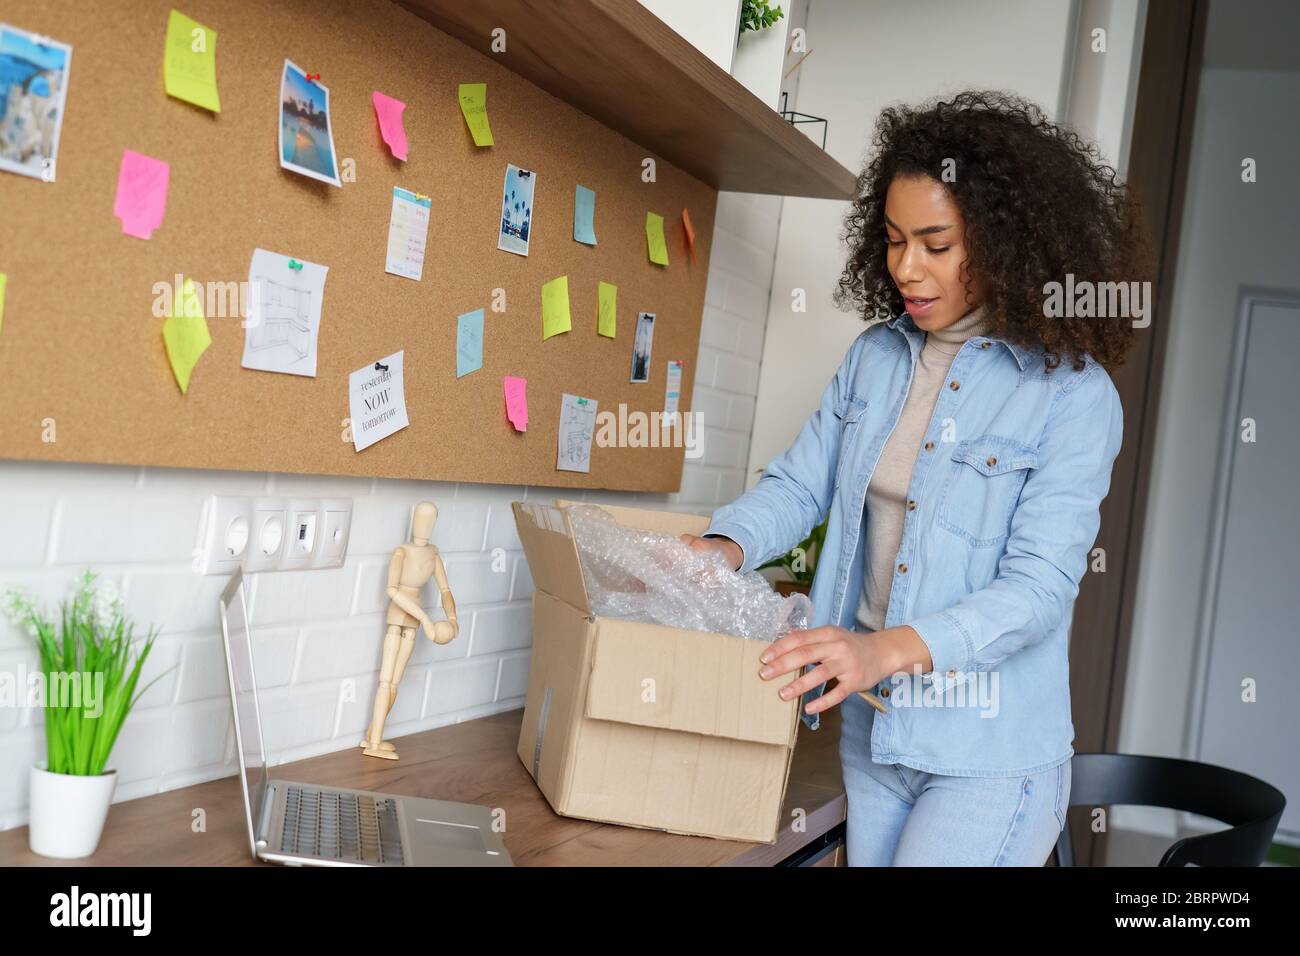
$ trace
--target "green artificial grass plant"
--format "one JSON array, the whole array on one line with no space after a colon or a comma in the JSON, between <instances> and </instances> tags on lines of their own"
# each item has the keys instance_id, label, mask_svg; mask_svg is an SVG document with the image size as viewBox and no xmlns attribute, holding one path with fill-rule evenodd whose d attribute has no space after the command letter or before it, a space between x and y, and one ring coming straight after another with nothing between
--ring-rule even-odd
<instances>
[{"instance_id":1,"label":"green artificial grass plant","mask_svg":"<svg viewBox=\"0 0 1300 956\"><path fill-rule=\"evenodd\" d=\"M88 776L101 774L129 711L153 682L136 692L141 671L158 633L153 629L141 643L134 640L134 629L112 587L96 586L96 575L88 570L77 580L71 598L61 602L59 620L52 619L27 596L12 590L5 594L3 604L10 617L35 639L39 650L48 756L47 770L53 773Z\"/></svg>"}]
</instances>

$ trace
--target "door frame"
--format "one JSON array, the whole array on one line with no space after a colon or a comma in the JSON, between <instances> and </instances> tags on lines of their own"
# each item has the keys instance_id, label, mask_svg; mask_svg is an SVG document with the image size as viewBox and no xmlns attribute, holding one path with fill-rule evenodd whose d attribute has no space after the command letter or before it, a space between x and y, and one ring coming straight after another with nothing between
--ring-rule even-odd
<instances>
[{"instance_id":1,"label":"door frame","mask_svg":"<svg viewBox=\"0 0 1300 956\"><path fill-rule=\"evenodd\" d=\"M1101 524L1096 546L1105 549L1106 572L1085 574L1074 609L1069 654L1076 752L1117 752L1152 471L1162 378L1172 313L1171 309L1209 0L1178 2L1148 2L1133 120L1127 180L1141 204L1151 243L1155 297L1151 325L1137 331L1136 344L1126 364L1113 376L1126 416L1125 440L1113 467L1110 492L1101 507ZM1104 864L1107 833L1093 833L1091 818L1076 813L1070 823L1078 864L1098 866Z\"/></svg>"}]
</instances>

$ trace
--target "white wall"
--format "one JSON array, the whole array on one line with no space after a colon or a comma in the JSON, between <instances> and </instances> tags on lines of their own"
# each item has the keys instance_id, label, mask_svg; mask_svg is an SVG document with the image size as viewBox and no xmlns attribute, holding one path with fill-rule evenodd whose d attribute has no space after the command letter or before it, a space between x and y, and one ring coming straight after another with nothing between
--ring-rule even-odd
<instances>
[{"instance_id":1,"label":"white wall","mask_svg":"<svg viewBox=\"0 0 1300 956\"><path fill-rule=\"evenodd\" d=\"M231 774L236 767L216 604L223 577L197 577L189 570L204 498L211 494L350 495L355 508L349 557L341 570L253 575L251 599L268 750L276 763L355 746L369 720L382 646L385 573L390 552L405 536L410 505L428 497L442 509L434 540L444 554L463 629L457 640L440 648L420 638L385 732L391 737L523 706L530 655L530 579L513 526L510 501L555 496L544 488L0 461L0 590L15 584L51 601L62 597L72 576L88 565L118 584L137 623L163 629L147 668L150 675L171 671L146 693L126 723L109 764L120 772L117 801ZM705 513L742 491L775 243L777 199L721 194L719 200L692 408L704 414L704 455L685 464L681 493L675 495L585 494L587 499ZM0 706L0 830L26 823L28 768L45 753L41 711ZM0 620L0 671L17 675L38 661L29 638ZM355 702L340 702L348 680L354 681Z\"/></svg>"},{"instance_id":2,"label":"white wall","mask_svg":"<svg viewBox=\"0 0 1300 956\"><path fill-rule=\"evenodd\" d=\"M904 4L883 0L810 0L805 24L811 53L800 69L796 109L829 119L828 152L851 170L861 169L872 128L881 108L894 102L914 102L972 87L1009 89L1031 98L1050 114L1058 116L1065 89L1066 64L1076 16L1071 0L989 0L977 3L949 0ZM847 202L786 198L783 208L747 482L757 481L757 471L786 449L816 404L825 385L864 324L857 316L836 310L830 299L846 257L841 237ZM806 290L807 313L792 313L792 291Z\"/></svg>"},{"instance_id":3,"label":"white wall","mask_svg":"<svg viewBox=\"0 0 1300 956\"><path fill-rule=\"evenodd\" d=\"M1291 167L1300 148L1300 129L1294 121L1296 103L1300 101L1300 55L1292 54L1296 65L1289 70L1263 71L1209 68L1201 75L1184 214L1155 445L1120 742L1123 751L1194 759L1192 731L1200 713L1199 690L1193 686L1201 595L1204 585L1216 469L1220 456L1221 429L1230 376L1240 285L1300 290L1300 234L1296 228L1300 189ZM1118 808L1115 822L1173 835L1173 814ZM1238 25L1240 5L1211 4L1209 34ZM1241 160L1249 155L1259 162L1258 183L1241 183Z\"/></svg>"}]
</instances>

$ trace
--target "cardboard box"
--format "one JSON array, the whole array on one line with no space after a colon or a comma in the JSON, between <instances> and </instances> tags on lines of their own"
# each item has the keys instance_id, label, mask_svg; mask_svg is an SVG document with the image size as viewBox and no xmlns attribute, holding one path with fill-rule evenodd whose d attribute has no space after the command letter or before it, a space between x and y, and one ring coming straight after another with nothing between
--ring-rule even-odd
<instances>
[{"instance_id":1,"label":"cardboard box","mask_svg":"<svg viewBox=\"0 0 1300 956\"><path fill-rule=\"evenodd\" d=\"M524 717L516 752L557 814L699 836L771 843L776 839L798 726L798 700L781 701L774 685L759 678L759 655L768 644L733 636L602 617L591 612L572 529L562 507L516 501L513 506L519 536L533 577L533 649ZM603 505L622 525L666 533L703 532L708 518Z\"/></svg>"}]
</instances>

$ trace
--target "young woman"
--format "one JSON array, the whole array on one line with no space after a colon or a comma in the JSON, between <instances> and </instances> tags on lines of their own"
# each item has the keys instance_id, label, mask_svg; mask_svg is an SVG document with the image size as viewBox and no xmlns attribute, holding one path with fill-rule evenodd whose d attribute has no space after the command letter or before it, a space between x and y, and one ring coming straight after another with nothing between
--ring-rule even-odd
<instances>
[{"instance_id":1,"label":"young woman","mask_svg":"<svg viewBox=\"0 0 1300 956\"><path fill-rule=\"evenodd\" d=\"M825 518L829 524L812 590L817 626L785 636L764 653L761 676L778 684L783 699L804 695L803 721L816 730L822 711L841 704L841 758L848 802L849 865L1043 865L1065 824L1073 749L1067 649L1072 607L1099 528L1099 511L1121 443L1122 410L1108 371L1121 364L1133 338L1133 314L1115 314L1118 286L1145 280L1147 253L1134 202L1095 150L1021 99L1002 93L966 92L946 102L884 110L845 230L851 253L835 297L875 321L857 338L791 447L768 466L757 486L717 512L694 548L718 550L737 570L748 571L793 547ZM879 713L859 694L865 690L882 702Z\"/></svg>"}]
</instances>

